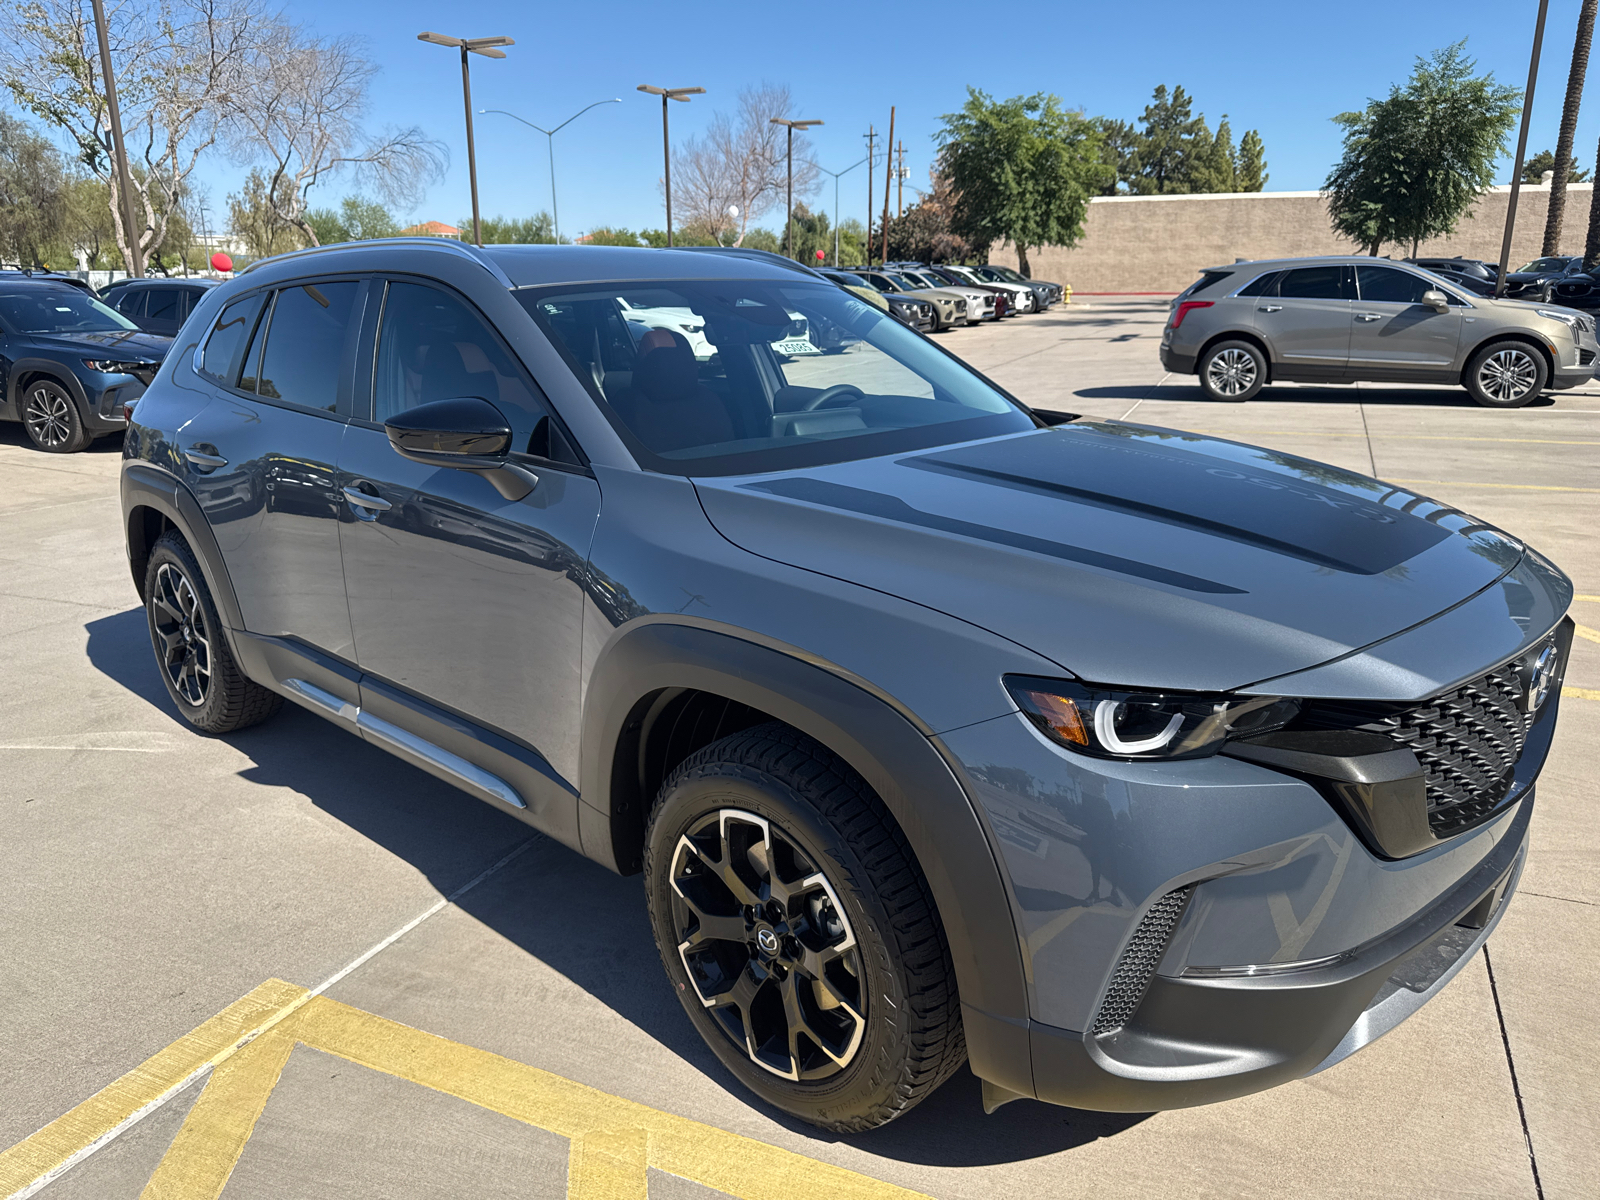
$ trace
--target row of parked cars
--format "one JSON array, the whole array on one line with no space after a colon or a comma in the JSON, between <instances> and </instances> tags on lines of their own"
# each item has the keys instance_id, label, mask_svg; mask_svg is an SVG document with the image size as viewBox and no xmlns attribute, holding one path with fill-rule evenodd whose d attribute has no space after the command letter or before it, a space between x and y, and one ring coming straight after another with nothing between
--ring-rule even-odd
<instances>
[{"instance_id":1,"label":"row of parked cars","mask_svg":"<svg viewBox=\"0 0 1600 1200\"><path fill-rule=\"evenodd\" d=\"M889 262L880 267L819 268L818 274L869 298L872 291L893 301L897 297L908 298L925 305L924 323L916 326L935 332L1026 313L1042 312L1063 299L1064 289L1060 284L1029 279L1008 268L992 265L968 266L914 262Z\"/></svg>"}]
</instances>

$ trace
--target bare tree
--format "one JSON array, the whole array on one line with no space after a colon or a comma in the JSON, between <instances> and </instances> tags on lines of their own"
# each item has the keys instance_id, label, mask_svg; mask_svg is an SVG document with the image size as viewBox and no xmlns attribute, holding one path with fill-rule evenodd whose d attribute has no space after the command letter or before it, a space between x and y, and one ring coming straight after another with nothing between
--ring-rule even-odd
<instances>
[{"instance_id":1,"label":"bare tree","mask_svg":"<svg viewBox=\"0 0 1600 1200\"><path fill-rule=\"evenodd\" d=\"M142 251L161 245L185 183L203 153L217 141L224 108L247 88L244 74L264 22L260 0L129 0L108 10L107 23L138 210L142 210L142 229L125 230L118 173L113 168L108 116L92 11L86 0L28 0L0 11L0 84L18 105L65 132L77 148L77 158L107 187L115 240L128 262L133 237Z\"/></svg>"},{"instance_id":2,"label":"bare tree","mask_svg":"<svg viewBox=\"0 0 1600 1200\"><path fill-rule=\"evenodd\" d=\"M787 183L786 130L771 123L772 118L795 116L789 87L765 84L739 92L737 114L732 118L718 111L703 137L688 139L673 155L674 202L685 215L685 224L703 227L720 238L730 230L737 227L736 245L744 238L750 224L782 201ZM809 137L797 132L794 144L794 194L798 198L813 194L821 176L813 161Z\"/></svg>"},{"instance_id":3,"label":"bare tree","mask_svg":"<svg viewBox=\"0 0 1600 1200\"><path fill-rule=\"evenodd\" d=\"M1559 129L1542 251L1543 255L1556 255L1563 225L1567 185L1572 164L1572 151L1597 12L1600 7L1600 0L1584 0L1580 10L1561 122Z\"/></svg>"},{"instance_id":4,"label":"bare tree","mask_svg":"<svg viewBox=\"0 0 1600 1200\"><path fill-rule=\"evenodd\" d=\"M280 221L300 232L312 246L320 243L308 215L311 191L331 176L349 173L392 205L403 206L415 198L417 190L441 176L446 160L444 147L414 126L369 137L362 125L369 106L369 83L377 68L363 55L359 41L352 38L319 38L293 26L279 25L270 37L262 39L252 71L252 88L233 98L231 145L241 159L263 164L266 195Z\"/></svg>"}]
</instances>

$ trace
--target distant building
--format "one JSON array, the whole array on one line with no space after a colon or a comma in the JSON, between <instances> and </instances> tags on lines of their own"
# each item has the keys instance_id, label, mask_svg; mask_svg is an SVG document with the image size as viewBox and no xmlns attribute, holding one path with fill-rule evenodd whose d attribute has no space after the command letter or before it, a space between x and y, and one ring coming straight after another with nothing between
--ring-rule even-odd
<instances>
[{"instance_id":1,"label":"distant building","mask_svg":"<svg viewBox=\"0 0 1600 1200\"><path fill-rule=\"evenodd\" d=\"M461 232L458 228L436 221L428 221L399 230L399 236L432 236L460 240Z\"/></svg>"}]
</instances>

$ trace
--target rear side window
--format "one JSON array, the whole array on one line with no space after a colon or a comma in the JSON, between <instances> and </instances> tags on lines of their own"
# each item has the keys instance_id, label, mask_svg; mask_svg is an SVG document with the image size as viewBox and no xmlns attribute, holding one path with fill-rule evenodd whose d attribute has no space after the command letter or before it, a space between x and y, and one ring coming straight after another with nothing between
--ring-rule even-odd
<instances>
[{"instance_id":1,"label":"rear side window","mask_svg":"<svg viewBox=\"0 0 1600 1200\"><path fill-rule=\"evenodd\" d=\"M1331 265L1287 270L1279 279L1276 295L1285 298L1352 300L1355 296L1350 268L1342 265Z\"/></svg>"},{"instance_id":2,"label":"rear side window","mask_svg":"<svg viewBox=\"0 0 1600 1200\"><path fill-rule=\"evenodd\" d=\"M1393 268L1363 265L1356 268L1361 300L1365 302L1420 303L1424 292L1429 291L1432 285L1423 278Z\"/></svg>"},{"instance_id":3,"label":"rear side window","mask_svg":"<svg viewBox=\"0 0 1600 1200\"><path fill-rule=\"evenodd\" d=\"M201 372L219 383L231 384L240 354L255 322L255 318L263 298L258 294L236 301L225 308L207 340L202 356Z\"/></svg>"},{"instance_id":4,"label":"rear side window","mask_svg":"<svg viewBox=\"0 0 1600 1200\"><path fill-rule=\"evenodd\" d=\"M248 370L254 376L240 382L249 391L252 383L257 395L303 408L332 413L337 411L345 364L352 337L352 317L361 285L354 281L322 281L287 287L277 292L257 334L260 350L252 349Z\"/></svg>"},{"instance_id":5,"label":"rear side window","mask_svg":"<svg viewBox=\"0 0 1600 1200\"><path fill-rule=\"evenodd\" d=\"M182 315L180 305L181 294L179 289L169 287L145 289L148 298L145 316L151 319L180 320Z\"/></svg>"},{"instance_id":6,"label":"rear side window","mask_svg":"<svg viewBox=\"0 0 1600 1200\"><path fill-rule=\"evenodd\" d=\"M1233 277L1233 271L1206 271L1179 296L1180 300L1208 291L1223 281Z\"/></svg>"},{"instance_id":7,"label":"rear side window","mask_svg":"<svg viewBox=\"0 0 1600 1200\"><path fill-rule=\"evenodd\" d=\"M112 306L125 316L136 317L144 315L144 302L148 289L125 288L112 300Z\"/></svg>"}]
</instances>

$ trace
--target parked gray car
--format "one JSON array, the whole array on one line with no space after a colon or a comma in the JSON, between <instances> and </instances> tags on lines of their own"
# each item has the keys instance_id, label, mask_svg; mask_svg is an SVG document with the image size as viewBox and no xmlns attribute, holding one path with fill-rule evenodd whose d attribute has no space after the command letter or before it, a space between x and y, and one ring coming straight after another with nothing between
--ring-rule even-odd
<instances>
[{"instance_id":1,"label":"parked gray car","mask_svg":"<svg viewBox=\"0 0 1600 1200\"><path fill-rule=\"evenodd\" d=\"M1202 389L1212 400L1247 401L1273 381L1324 382L1376 381L1463 385L1478 404L1505 409L1526 405L1547 389L1575 387L1593 378L1597 348L1594 317L1570 309L1478 296L1430 272L1401 263L1354 256L1236 263L1208 269L1173 302L1161 343L1161 362L1169 372L1198 375Z\"/></svg>"},{"instance_id":2,"label":"parked gray car","mask_svg":"<svg viewBox=\"0 0 1600 1200\"><path fill-rule=\"evenodd\" d=\"M176 711L198 731L227 735L294 702L621 874L640 872L666 983L726 1070L771 1105L832 1130L866 1130L904 1113L969 1061L990 1109L1022 1096L1080 1108L1140 1112L1223 1100L1322 1070L1383 1034L1440 991L1492 932L1519 877L1573 629L1567 576L1511 535L1413 492L1327 465L1214 438L1119 423L1046 421L934 343L834 285L748 258L647 249L489 246L402 239L341 245L268 259L206 295L133 416L120 478L127 547L161 678ZM795 313L851 331L849 354L779 356L771 344ZM681 333L627 322L622 306L692 312L715 355L700 362ZM542 917L605 944L605 921L576 907Z\"/></svg>"}]
</instances>

